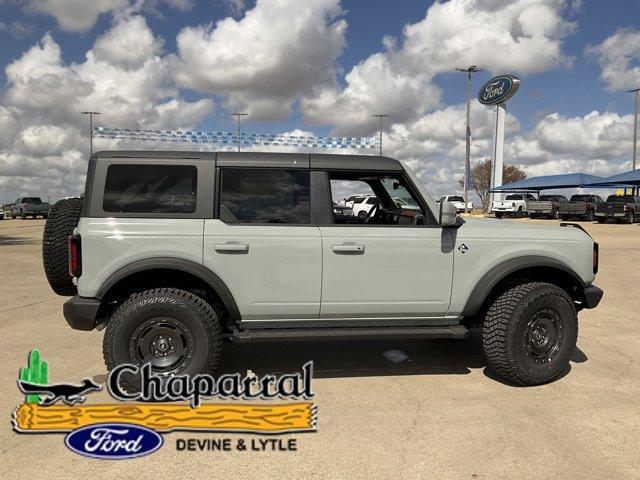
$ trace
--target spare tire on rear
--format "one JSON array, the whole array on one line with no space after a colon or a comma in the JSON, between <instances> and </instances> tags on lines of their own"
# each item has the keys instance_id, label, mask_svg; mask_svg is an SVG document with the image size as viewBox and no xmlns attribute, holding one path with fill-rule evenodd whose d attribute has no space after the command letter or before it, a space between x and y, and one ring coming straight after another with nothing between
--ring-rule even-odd
<instances>
[{"instance_id":1,"label":"spare tire on rear","mask_svg":"<svg viewBox=\"0 0 640 480\"><path fill-rule=\"evenodd\" d=\"M44 269L48 282L55 293L62 296L72 296L78 293L68 269L67 238L72 234L74 229L78 224L80 218L83 200L82 198L69 198L58 201L50 210L44 229L42 252Z\"/></svg>"}]
</instances>

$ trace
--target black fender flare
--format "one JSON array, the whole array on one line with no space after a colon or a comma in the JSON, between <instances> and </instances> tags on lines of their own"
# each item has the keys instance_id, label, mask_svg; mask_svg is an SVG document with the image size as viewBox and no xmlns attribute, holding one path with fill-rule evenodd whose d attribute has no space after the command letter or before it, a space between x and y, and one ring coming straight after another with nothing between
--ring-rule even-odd
<instances>
[{"instance_id":1,"label":"black fender flare","mask_svg":"<svg viewBox=\"0 0 640 480\"><path fill-rule=\"evenodd\" d=\"M102 284L95 297L101 300L109 291L117 283L133 274L145 271L157 269L170 270L176 270L190 274L200 279L206 283L217 293L226 309L231 320L236 321L241 320L241 315L236 302L230 290L221 278L209 269L202 265L190 260L171 257L155 257L135 261L118 269L107 278Z\"/></svg>"},{"instance_id":2,"label":"black fender flare","mask_svg":"<svg viewBox=\"0 0 640 480\"><path fill-rule=\"evenodd\" d=\"M584 295L584 289L588 286L573 269L564 263L556 259L549 257L532 255L514 258L504 261L493 267L478 281L468 298L462 313L463 316L470 316L477 313L496 285L507 276L520 270L538 267L558 269L569 274L576 284L581 287L581 294Z\"/></svg>"}]
</instances>

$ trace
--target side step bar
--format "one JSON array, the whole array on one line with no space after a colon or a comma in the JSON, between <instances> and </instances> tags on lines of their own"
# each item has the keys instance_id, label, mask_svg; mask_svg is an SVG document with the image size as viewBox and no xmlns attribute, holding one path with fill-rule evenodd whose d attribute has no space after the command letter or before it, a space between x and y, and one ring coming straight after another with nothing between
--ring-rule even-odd
<instances>
[{"instance_id":1,"label":"side step bar","mask_svg":"<svg viewBox=\"0 0 640 480\"><path fill-rule=\"evenodd\" d=\"M404 327L391 327L371 328L365 327L351 328L295 329L244 330L234 332L231 337L234 342L244 343L278 341L315 340L354 339L411 338L442 338L465 339L470 335L467 328L461 325L454 326Z\"/></svg>"}]
</instances>

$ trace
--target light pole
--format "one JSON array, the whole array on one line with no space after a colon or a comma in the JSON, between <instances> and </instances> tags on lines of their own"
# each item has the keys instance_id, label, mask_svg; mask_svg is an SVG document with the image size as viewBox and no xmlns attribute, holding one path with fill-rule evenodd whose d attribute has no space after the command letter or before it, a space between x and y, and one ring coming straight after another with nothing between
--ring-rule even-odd
<instances>
[{"instance_id":1,"label":"light pole","mask_svg":"<svg viewBox=\"0 0 640 480\"><path fill-rule=\"evenodd\" d=\"M84 114L89 116L89 128L90 150L90 156L93 152L93 115L99 115L100 113L101 112L93 111L84 111L80 114Z\"/></svg>"},{"instance_id":2,"label":"light pole","mask_svg":"<svg viewBox=\"0 0 640 480\"><path fill-rule=\"evenodd\" d=\"M375 114L371 116L374 117L378 118L379 122L379 156L382 156L382 119L386 117L390 117L390 115L388 114Z\"/></svg>"},{"instance_id":3,"label":"light pole","mask_svg":"<svg viewBox=\"0 0 640 480\"><path fill-rule=\"evenodd\" d=\"M638 114L638 107L640 91L640 87L627 92L629 93L634 93L634 112L633 135L633 142L632 165L632 170L636 170L637 160L637 136ZM632 192L635 196L635 191L637 187L633 187Z\"/></svg>"},{"instance_id":4,"label":"light pole","mask_svg":"<svg viewBox=\"0 0 640 480\"><path fill-rule=\"evenodd\" d=\"M241 117L246 116L249 114L247 113L243 113L235 112L237 113L232 113L229 115L234 116L235 116L237 120L237 151L240 152L241 141L240 136L240 127Z\"/></svg>"},{"instance_id":5,"label":"light pole","mask_svg":"<svg viewBox=\"0 0 640 480\"><path fill-rule=\"evenodd\" d=\"M466 116L466 155L465 162L464 185L464 212L467 213L468 197L468 193L470 178L470 145L471 141L470 118L471 91L472 87L471 77L472 73L476 73L483 70L477 68L474 64L466 68L455 68L456 71L467 73L467 93Z\"/></svg>"}]
</instances>

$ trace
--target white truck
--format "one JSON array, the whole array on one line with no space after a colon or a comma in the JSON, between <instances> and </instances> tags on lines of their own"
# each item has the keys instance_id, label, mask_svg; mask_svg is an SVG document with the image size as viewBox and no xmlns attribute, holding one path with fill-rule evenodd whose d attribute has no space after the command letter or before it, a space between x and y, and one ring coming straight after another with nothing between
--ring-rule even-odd
<instances>
[{"instance_id":1,"label":"white truck","mask_svg":"<svg viewBox=\"0 0 640 480\"><path fill-rule=\"evenodd\" d=\"M239 152L117 151L94 153L89 160L84 198L60 200L51 210L43 237L43 260L48 281L56 293L71 296L62 309L70 327L80 330L104 329L103 354L108 371L123 363L150 364L152 371L164 376L212 372L221 360L223 341L244 342L352 338L467 338L471 328L482 327L482 344L489 367L505 378L522 386L550 382L566 369L577 341L579 310L596 307L604 292L592 284L598 268L598 244L582 229L570 224L547 226L506 223L489 219L461 219L448 201L437 205L408 166L390 158L371 156ZM332 206L331 180L368 183L378 200L363 216L336 215ZM136 378L121 378L123 388L137 389ZM395 198L410 199L411 208L398 207ZM352 288L366 280L368 288Z\"/></svg>"},{"instance_id":2,"label":"white truck","mask_svg":"<svg viewBox=\"0 0 640 480\"><path fill-rule=\"evenodd\" d=\"M459 195L447 195L439 198L436 203L439 203L445 201L453 204L459 214L460 213L465 211L465 204L463 196ZM467 211L473 210L473 202L467 202L466 207L467 205Z\"/></svg>"},{"instance_id":3,"label":"white truck","mask_svg":"<svg viewBox=\"0 0 640 480\"><path fill-rule=\"evenodd\" d=\"M490 212L494 213L496 218L501 218L505 214L520 217L524 216L527 212L527 201L536 201L536 197L528 193L513 193L511 194L507 194L503 200L492 202Z\"/></svg>"}]
</instances>

